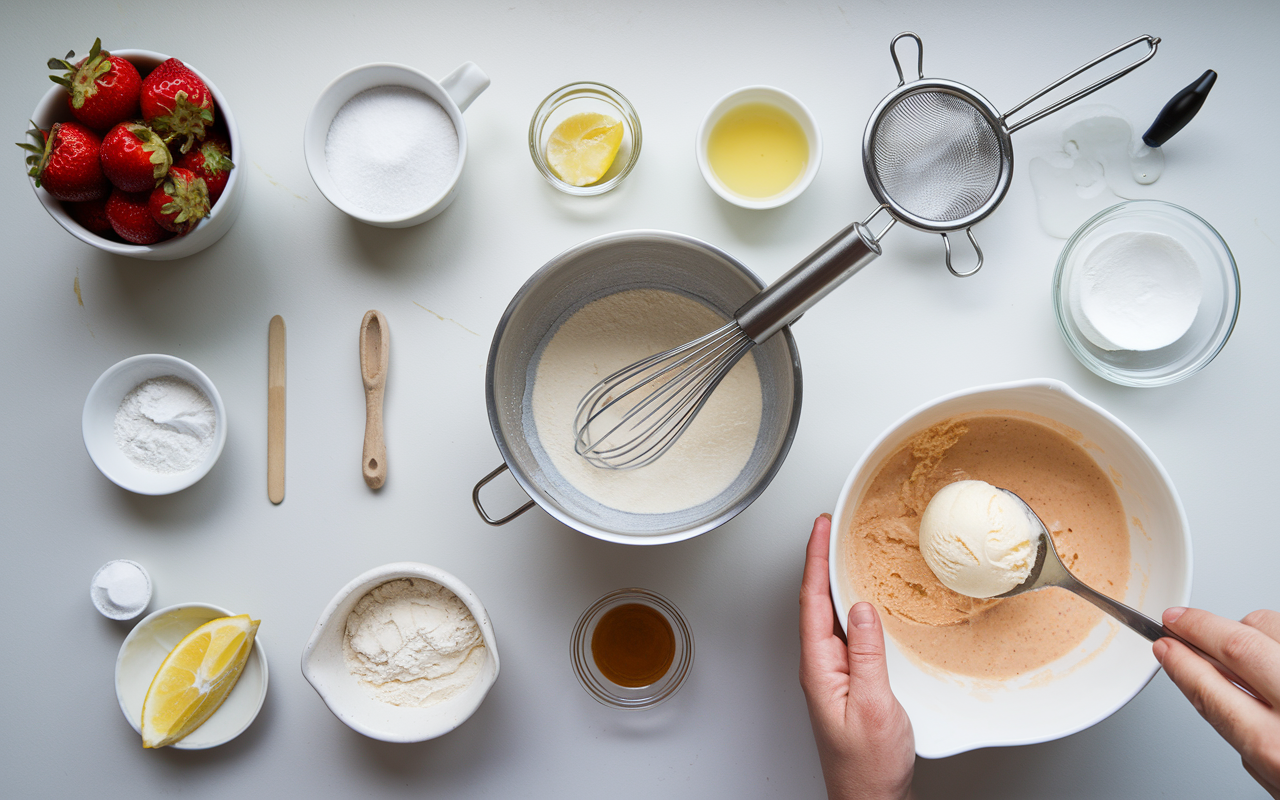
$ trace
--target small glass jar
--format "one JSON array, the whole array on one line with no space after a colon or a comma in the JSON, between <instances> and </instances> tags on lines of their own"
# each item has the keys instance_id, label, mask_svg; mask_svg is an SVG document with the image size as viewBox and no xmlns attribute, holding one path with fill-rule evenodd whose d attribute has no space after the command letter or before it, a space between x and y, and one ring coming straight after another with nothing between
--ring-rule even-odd
<instances>
[{"instance_id":1,"label":"small glass jar","mask_svg":"<svg viewBox=\"0 0 1280 800\"><path fill-rule=\"evenodd\" d=\"M1052 289L1054 308L1061 334L1075 357L1093 372L1117 384L1138 387L1162 386L1180 381L1203 369L1224 347L1234 327L1239 308L1240 292L1238 272L1231 252L1217 231L1199 216L1174 204L1155 200L1126 201L1101 211L1082 225L1065 244L1057 263ZM1173 237L1190 252L1200 270L1202 294L1198 311L1188 330L1177 341L1156 350L1103 350L1084 334L1072 308L1072 298L1081 270L1090 253L1107 238L1125 232L1155 232Z\"/></svg>"},{"instance_id":2,"label":"small glass jar","mask_svg":"<svg viewBox=\"0 0 1280 800\"><path fill-rule=\"evenodd\" d=\"M683 684L691 668L694 654L694 640L686 621L677 608L665 598L654 592L637 588L625 588L609 593L598 600L584 612L573 631L571 646L571 658L574 671L583 688L597 701L609 707L630 710L652 708L675 694ZM593 654L593 643L598 625L607 613L632 604L643 606L657 613L669 625L674 641L674 650L670 663L660 677L643 686L626 686L615 682L605 675Z\"/></svg>"},{"instance_id":3,"label":"small glass jar","mask_svg":"<svg viewBox=\"0 0 1280 800\"><path fill-rule=\"evenodd\" d=\"M536 167L553 187L565 193L580 196L599 195L610 191L619 185L633 169L640 155L642 140L640 120L633 106L623 95L607 85L589 82L568 84L556 90L543 100L536 110L529 126L528 141L530 152ZM564 119L577 114L590 112L600 113L619 119L623 125L623 138L617 154L607 172L597 182L584 186L575 186L561 179L546 161L547 139Z\"/></svg>"}]
</instances>

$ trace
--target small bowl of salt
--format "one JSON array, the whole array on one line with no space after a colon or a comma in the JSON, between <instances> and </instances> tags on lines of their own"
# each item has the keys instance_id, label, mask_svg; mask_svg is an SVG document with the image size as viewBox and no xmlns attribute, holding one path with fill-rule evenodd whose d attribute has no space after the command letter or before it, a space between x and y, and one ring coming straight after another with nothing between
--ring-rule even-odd
<instances>
[{"instance_id":1,"label":"small bowl of salt","mask_svg":"<svg viewBox=\"0 0 1280 800\"><path fill-rule=\"evenodd\" d=\"M192 364L170 355L145 354L122 360L105 371L91 387L82 412L82 435L90 458L105 476L120 487L139 494L162 495L180 491L199 481L214 466L226 442L226 413L220 396L211 380Z\"/></svg>"},{"instance_id":2,"label":"small bowl of salt","mask_svg":"<svg viewBox=\"0 0 1280 800\"><path fill-rule=\"evenodd\" d=\"M95 572L90 587L90 597L95 607L102 615L114 620L132 620L144 612L152 599L152 586L150 576L139 563L125 559L118 559L107 562Z\"/></svg>"},{"instance_id":3,"label":"small bowl of salt","mask_svg":"<svg viewBox=\"0 0 1280 800\"><path fill-rule=\"evenodd\" d=\"M334 206L352 217L375 226L397 228L421 224L439 214L454 200L467 153L467 132L463 113L491 81L476 64L467 61L439 82L411 67L389 63L369 63L339 75L321 94L311 112L304 129L304 155L314 183Z\"/></svg>"},{"instance_id":4,"label":"small bowl of salt","mask_svg":"<svg viewBox=\"0 0 1280 800\"><path fill-rule=\"evenodd\" d=\"M1165 386L1185 379L1207 366L1227 343L1236 321L1240 298L1239 278L1234 259L1224 240L1206 220L1183 208L1160 200L1127 201L1106 209L1083 224L1067 242L1058 261L1053 284L1053 300L1060 331L1070 350L1087 368L1116 384L1139 387Z\"/></svg>"}]
</instances>

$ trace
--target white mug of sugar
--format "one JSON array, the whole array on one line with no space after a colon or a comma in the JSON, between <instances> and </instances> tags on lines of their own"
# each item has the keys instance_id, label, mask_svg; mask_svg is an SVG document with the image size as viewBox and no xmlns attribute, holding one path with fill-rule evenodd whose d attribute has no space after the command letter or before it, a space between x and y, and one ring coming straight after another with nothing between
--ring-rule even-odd
<instances>
[{"instance_id":1,"label":"white mug of sugar","mask_svg":"<svg viewBox=\"0 0 1280 800\"><path fill-rule=\"evenodd\" d=\"M311 112L304 131L304 154L314 183L334 206L356 219L380 227L407 227L423 223L440 213L454 200L467 152L467 135L463 112L491 84L488 76L475 64L467 61L439 82L412 67L388 63L369 63L339 75L321 94Z\"/></svg>"}]
</instances>

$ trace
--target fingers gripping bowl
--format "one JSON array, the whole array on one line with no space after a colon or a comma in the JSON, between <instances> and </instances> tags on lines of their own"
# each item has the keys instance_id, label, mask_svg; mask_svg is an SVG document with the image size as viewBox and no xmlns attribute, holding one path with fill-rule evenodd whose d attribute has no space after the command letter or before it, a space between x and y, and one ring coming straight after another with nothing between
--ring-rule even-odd
<instances>
[{"instance_id":1,"label":"fingers gripping bowl","mask_svg":"<svg viewBox=\"0 0 1280 800\"><path fill-rule=\"evenodd\" d=\"M1130 575L1124 594L1117 598L1157 619L1166 607L1186 604L1190 598L1191 553L1188 523L1174 487L1153 453L1121 421L1056 380L1036 380L975 388L943 396L909 413L873 442L852 470L837 502L830 553L830 578L833 598L842 625L859 596L855 578L846 567L853 516L884 461L920 432L956 416L986 412L1036 415L1078 432L1082 446L1113 483L1128 524ZM933 759L982 747L1029 744L1060 738L1088 727L1110 716L1143 688L1158 668L1147 641L1106 621L1097 622L1080 645L1044 666L1005 680L974 678L923 665L889 636L886 640L887 662L894 691L912 719L918 755Z\"/></svg>"}]
</instances>

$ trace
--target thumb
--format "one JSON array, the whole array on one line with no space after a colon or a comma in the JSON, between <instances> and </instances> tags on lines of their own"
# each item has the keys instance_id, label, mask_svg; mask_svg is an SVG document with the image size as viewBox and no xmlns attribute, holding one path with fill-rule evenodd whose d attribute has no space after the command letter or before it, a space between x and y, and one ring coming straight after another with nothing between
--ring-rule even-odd
<instances>
[{"instance_id":1,"label":"thumb","mask_svg":"<svg viewBox=\"0 0 1280 800\"><path fill-rule=\"evenodd\" d=\"M848 619L847 632L850 685L851 694L867 697L876 697L890 695L890 688L885 653L884 635L880 619L874 606L866 602L858 602L851 608Z\"/></svg>"}]
</instances>

